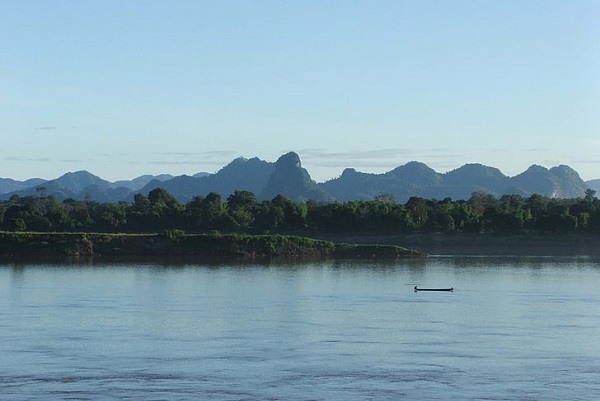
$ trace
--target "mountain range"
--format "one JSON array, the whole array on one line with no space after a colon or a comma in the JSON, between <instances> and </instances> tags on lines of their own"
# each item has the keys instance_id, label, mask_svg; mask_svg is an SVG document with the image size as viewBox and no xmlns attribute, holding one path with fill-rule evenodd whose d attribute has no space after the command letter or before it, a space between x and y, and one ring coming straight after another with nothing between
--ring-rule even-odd
<instances>
[{"instance_id":1,"label":"mountain range","mask_svg":"<svg viewBox=\"0 0 600 401\"><path fill-rule=\"evenodd\" d=\"M509 178L498 169L480 164L468 164L446 173L439 173L422 163L413 161L382 174L364 173L348 167L339 177L320 183L313 181L307 170L303 168L298 154L291 152L280 157L275 163L267 162L256 157L250 159L238 158L229 163L215 174L199 173L192 176L173 176L166 174L156 176L146 175L127 181L109 182L86 171L71 172L52 180L33 178L22 182L0 177L0 199L8 199L12 196L52 195L59 200L70 198L81 200L87 199L99 202L131 202L136 193L147 194L155 188L164 188L182 203L188 202L195 196L205 196L211 192L219 193L225 199L236 190L246 190L254 193L259 200L269 200L280 194L295 201L313 200L323 202L359 200L370 200L381 194L392 194L398 202L405 203L412 195L429 199L469 199L474 192L484 192L499 197L506 194L516 194L524 196L535 194L559 198L572 198L583 197L587 188L600 192L600 180L583 181L575 170L565 165L549 168L533 165L520 174Z\"/></svg>"}]
</instances>

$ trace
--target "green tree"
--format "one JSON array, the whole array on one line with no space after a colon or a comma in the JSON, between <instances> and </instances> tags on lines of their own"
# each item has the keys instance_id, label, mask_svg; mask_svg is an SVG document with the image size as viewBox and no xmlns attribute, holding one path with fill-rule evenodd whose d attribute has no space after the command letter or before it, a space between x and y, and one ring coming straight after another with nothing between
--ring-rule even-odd
<instances>
[{"instance_id":1,"label":"green tree","mask_svg":"<svg viewBox=\"0 0 600 401\"><path fill-rule=\"evenodd\" d=\"M257 201L255 194L249 191L241 190L243 191L235 190L227 199L227 205L230 210L249 210L256 206Z\"/></svg>"},{"instance_id":2,"label":"green tree","mask_svg":"<svg viewBox=\"0 0 600 401\"><path fill-rule=\"evenodd\" d=\"M210 231L215 230L225 230L231 227L231 222L227 210L227 204L222 199L221 195L215 192L211 192L202 200L201 220L205 229Z\"/></svg>"},{"instance_id":3,"label":"green tree","mask_svg":"<svg viewBox=\"0 0 600 401\"><path fill-rule=\"evenodd\" d=\"M588 188L585 192L585 201L590 202L590 203L594 201L595 197L596 191L593 190Z\"/></svg>"},{"instance_id":4,"label":"green tree","mask_svg":"<svg viewBox=\"0 0 600 401\"><path fill-rule=\"evenodd\" d=\"M428 216L428 208L425 199L418 197L410 197L406 204L406 207L410 214L412 218L412 220L415 224L417 228L423 226L427 222Z\"/></svg>"},{"instance_id":5,"label":"green tree","mask_svg":"<svg viewBox=\"0 0 600 401\"><path fill-rule=\"evenodd\" d=\"M134 196L134 202L132 207L132 211L142 214L146 213L149 209L151 204L148 198L142 194L140 193L139 193Z\"/></svg>"},{"instance_id":6,"label":"green tree","mask_svg":"<svg viewBox=\"0 0 600 401\"><path fill-rule=\"evenodd\" d=\"M148 212L145 214L149 227L154 232L162 232L167 229L172 229L181 227L184 214L185 207L180 204L172 195L162 188L157 188L148 193L148 199L150 204Z\"/></svg>"},{"instance_id":7,"label":"green tree","mask_svg":"<svg viewBox=\"0 0 600 401\"><path fill-rule=\"evenodd\" d=\"M91 208L92 216L94 223L92 227L94 231L103 232L122 232L126 226L127 218L127 206L123 203L113 204L107 203L109 204L99 204Z\"/></svg>"},{"instance_id":8,"label":"green tree","mask_svg":"<svg viewBox=\"0 0 600 401\"><path fill-rule=\"evenodd\" d=\"M51 222L52 231L69 231L71 228L71 221L69 217L66 204L64 202L62 203L55 202L45 215L45 217Z\"/></svg>"},{"instance_id":9,"label":"green tree","mask_svg":"<svg viewBox=\"0 0 600 401\"><path fill-rule=\"evenodd\" d=\"M21 218L15 218L10 221L11 225L11 230L17 232L21 232L25 231L27 227L25 221Z\"/></svg>"},{"instance_id":10,"label":"green tree","mask_svg":"<svg viewBox=\"0 0 600 401\"><path fill-rule=\"evenodd\" d=\"M227 208L234 231L241 232L246 232L250 231L254 222L254 209L256 208L257 202L254 193L247 191L237 191L237 190L227 198Z\"/></svg>"},{"instance_id":11,"label":"green tree","mask_svg":"<svg viewBox=\"0 0 600 401\"><path fill-rule=\"evenodd\" d=\"M391 204L395 204L396 202L396 197L392 194L386 193L382 193L376 196L372 199L376 202L379 202Z\"/></svg>"}]
</instances>

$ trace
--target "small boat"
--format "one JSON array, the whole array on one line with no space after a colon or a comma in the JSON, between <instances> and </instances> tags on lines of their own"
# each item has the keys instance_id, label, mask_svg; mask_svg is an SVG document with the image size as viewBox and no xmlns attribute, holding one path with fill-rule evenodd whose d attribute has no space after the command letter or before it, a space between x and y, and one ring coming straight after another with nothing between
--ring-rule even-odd
<instances>
[{"instance_id":1,"label":"small boat","mask_svg":"<svg viewBox=\"0 0 600 401\"><path fill-rule=\"evenodd\" d=\"M453 287L445 288L421 288L417 286L415 286L414 289L415 292L424 291L436 291L449 292L453 292Z\"/></svg>"}]
</instances>

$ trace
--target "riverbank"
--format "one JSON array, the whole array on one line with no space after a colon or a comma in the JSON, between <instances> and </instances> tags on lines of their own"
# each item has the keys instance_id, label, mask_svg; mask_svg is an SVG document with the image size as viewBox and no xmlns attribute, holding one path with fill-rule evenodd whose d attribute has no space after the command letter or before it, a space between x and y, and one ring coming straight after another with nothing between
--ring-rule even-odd
<instances>
[{"instance_id":1,"label":"riverbank","mask_svg":"<svg viewBox=\"0 0 600 401\"><path fill-rule=\"evenodd\" d=\"M5 232L0 234L0 255L3 259L18 257L32 257L45 258L71 256L76 257L106 257L135 259L150 258L160 258L173 259L178 257L205 258L321 258L325 257L344 258L389 258L422 257L426 255L533 255L555 256L566 255L600 255L600 235L570 234L530 234L508 235L480 234L415 234L392 236L364 236L322 235L317 238L283 235L252 235L186 234L175 232L159 234L48 233L19 233Z\"/></svg>"},{"instance_id":2,"label":"riverbank","mask_svg":"<svg viewBox=\"0 0 600 401\"><path fill-rule=\"evenodd\" d=\"M356 236L334 235L322 235L317 238L333 242L372 243L387 245L403 244L402 246L431 255L529 255L535 256L590 255L600 255L600 235L588 234L515 234L509 235L487 234L446 234L422 233L392 236Z\"/></svg>"},{"instance_id":3,"label":"riverbank","mask_svg":"<svg viewBox=\"0 0 600 401\"><path fill-rule=\"evenodd\" d=\"M168 232L164 234L111 234L89 233L12 233L0 233L0 257L54 257L58 256L139 257L243 257L247 258L260 257L329 257L352 258L388 258L423 257L425 254L393 244L349 244L296 236L280 235L241 235L197 234L191 235L175 232Z\"/></svg>"}]
</instances>

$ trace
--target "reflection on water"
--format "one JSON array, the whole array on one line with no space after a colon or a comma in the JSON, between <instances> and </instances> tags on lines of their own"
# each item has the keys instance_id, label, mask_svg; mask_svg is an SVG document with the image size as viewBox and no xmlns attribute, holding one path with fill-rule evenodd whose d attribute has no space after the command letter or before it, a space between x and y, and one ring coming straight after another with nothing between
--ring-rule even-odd
<instances>
[{"instance_id":1,"label":"reflection on water","mask_svg":"<svg viewBox=\"0 0 600 401\"><path fill-rule=\"evenodd\" d=\"M600 276L600 261L596 258L493 257L440 257L405 261L334 261L250 263L213 262L199 265L183 261L175 265L164 263L99 263L0 264L0 394L10 400L47 399L129 399L310 400L485 399L594 399L600 392L600 341L600 301L596 289ZM454 293L413 293L416 284L426 286L454 286Z\"/></svg>"}]
</instances>

